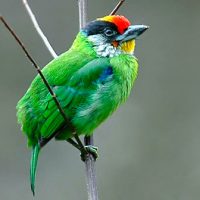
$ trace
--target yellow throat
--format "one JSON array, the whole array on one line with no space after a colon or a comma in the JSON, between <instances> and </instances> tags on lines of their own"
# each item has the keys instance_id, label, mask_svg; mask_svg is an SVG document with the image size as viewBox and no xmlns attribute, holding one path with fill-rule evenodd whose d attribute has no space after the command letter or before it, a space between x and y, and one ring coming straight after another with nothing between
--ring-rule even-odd
<instances>
[{"instance_id":1,"label":"yellow throat","mask_svg":"<svg viewBox=\"0 0 200 200\"><path fill-rule=\"evenodd\" d=\"M127 53L132 54L134 52L135 46L135 40L132 40L124 42L120 45L121 49L122 50Z\"/></svg>"}]
</instances>

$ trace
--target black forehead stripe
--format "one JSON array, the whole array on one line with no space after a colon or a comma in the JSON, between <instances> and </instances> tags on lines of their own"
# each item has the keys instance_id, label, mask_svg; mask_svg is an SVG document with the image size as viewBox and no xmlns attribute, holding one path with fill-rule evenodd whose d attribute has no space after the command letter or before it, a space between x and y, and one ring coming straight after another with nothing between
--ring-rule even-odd
<instances>
[{"instance_id":1,"label":"black forehead stripe","mask_svg":"<svg viewBox=\"0 0 200 200\"><path fill-rule=\"evenodd\" d=\"M118 32L117 27L116 25L110 22L108 22L97 20L98 21L93 21L89 23L82 29L88 36L90 35L101 34L106 27L108 27L117 32Z\"/></svg>"}]
</instances>

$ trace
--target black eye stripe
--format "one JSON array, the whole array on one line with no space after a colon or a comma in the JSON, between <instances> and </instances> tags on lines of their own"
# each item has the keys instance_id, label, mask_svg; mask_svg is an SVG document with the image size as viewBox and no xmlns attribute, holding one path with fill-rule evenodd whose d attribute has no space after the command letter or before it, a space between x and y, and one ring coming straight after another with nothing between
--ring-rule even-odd
<instances>
[{"instance_id":1,"label":"black eye stripe","mask_svg":"<svg viewBox=\"0 0 200 200\"><path fill-rule=\"evenodd\" d=\"M105 33L105 29L109 30L107 29L109 29L117 33L118 33L116 25L110 22L98 21L99 20L88 23L82 30L89 36L90 35L100 34Z\"/></svg>"}]
</instances>

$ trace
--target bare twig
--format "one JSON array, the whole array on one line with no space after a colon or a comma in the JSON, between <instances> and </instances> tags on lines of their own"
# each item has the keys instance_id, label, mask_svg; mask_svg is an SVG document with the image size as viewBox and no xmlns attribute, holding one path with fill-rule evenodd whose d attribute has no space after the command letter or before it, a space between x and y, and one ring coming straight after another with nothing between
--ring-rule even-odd
<instances>
[{"instance_id":1,"label":"bare twig","mask_svg":"<svg viewBox=\"0 0 200 200\"><path fill-rule=\"evenodd\" d=\"M28 0L22 0L25 7L27 11L34 26L39 35L43 41L48 50L53 57L54 58L58 57L57 56L57 55L52 47L49 42L47 38L42 31L32 11L27 1Z\"/></svg>"},{"instance_id":2,"label":"bare twig","mask_svg":"<svg viewBox=\"0 0 200 200\"><path fill-rule=\"evenodd\" d=\"M85 159L86 177L87 186L88 200L98 200L97 183L96 179L95 166L95 161L92 155L91 154L87 154ZM79 14L79 25L80 29L84 27L86 23L87 19L87 0L78 0ZM86 137L86 135L84 141L85 141L85 145L93 145L93 136Z\"/></svg>"},{"instance_id":3,"label":"bare twig","mask_svg":"<svg viewBox=\"0 0 200 200\"><path fill-rule=\"evenodd\" d=\"M78 0L79 15L79 27L80 29L84 27L86 23L87 19L87 0Z\"/></svg>"},{"instance_id":4,"label":"bare twig","mask_svg":"<svg viewBox=\"0 0 200 200\"><path fill-rule=\"evenodd\" d=\"M88 194L88 200L98 200L98 196L97 183L96 179L95 162L94 157L90 154L89 153L86 157L85 163L86 171L87 188ZM84 138L85 144L86 145L94 145L93 140L93 136L89 136Z\"/></svg>"},{"instance_id":5,"label":"bare twig","mask_svg":"<svg viewBox=\"0 0 200 200\"><path fill-rule=\"evenodd\" d=\"M0 19L5 26L11 34L15 39L22 49L28 58L36 69L50 93L58 108L65 121L65 122L68 126L68 128L72 130L74 136L78 144L82 150L83 151L85 152L85 149L83 145L76 132L75 128L72 124L71 122L65 114L65 113L60 104L56 96L56 95L51 88L51 87L46 79L43 74L40 68L33 59L28 51L17 35L13 30L8 24L4 18L2 17L4 16L0 16Z\"/></svg>"},{"instance_id":6,"label":"bare twig","mask_svg":"<svg viewBox=\"0 0 200 200\"><path fill-rule=\"evenodd\" d=\"M66 122L70 124L70 129L71 127L73 131L74 129L74 128L69 120L66 116L57 99L55 94L51 88L51 86L49 84L41 71L40 67L39 67L33 59L30 54L27 50L23 43L21 41L12 28L11 28L3 17L4 16L0 16L0 19L5 26L11 34L15 39L22 49L26 55L38 72L46 86L47 87L55 102L58 107L59 110L63 116L63 119L64 117Z\"/></svg>"},{"instance_id":7,"label":"bare twig","mask_svg":"<svg viewBox=\"0 0 200 200\"><path fill-rule=\"evenodd\" d=\"M115 14L121 6L125 1L126 0L120 0L116 6L112 11L110 14L111 15L115 15Z\"/></svg>"},{"instance_id":8,"label":"bare twig","mask_svg":"<svg viewBox=\"0 0 200 200\"><path fill-rule=\"evenodd\" d=\"M55 94L51 88L51 86L49 84L41 71L40 67L39 67L33 59L30 54L27 50L23 43L21 41L12 28L11 28L3 17L2 15L0 18L2 22L11 34L15 39L22 49L26 55L38 72L42 79L49 91L53 98L61 113L67 122L67 123L71 124L71 123L67 117L66 117L64 112L60 105L60 104L57 99ZM71 125L70 125L72 129L73 131L74 129L75 128Z\"/></svg>"}]
</instances>

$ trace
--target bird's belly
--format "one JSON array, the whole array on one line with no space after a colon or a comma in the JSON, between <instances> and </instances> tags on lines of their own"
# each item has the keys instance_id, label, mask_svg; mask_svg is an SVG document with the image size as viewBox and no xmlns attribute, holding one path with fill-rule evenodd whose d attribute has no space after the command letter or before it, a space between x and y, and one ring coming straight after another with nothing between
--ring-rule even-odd
<instances>
[{"instance_id":1,"label":"bird's belly","mask_svg":"<svg viewBox=\"0 0 200 200\"><path fill-rule=\"evenodd\" d=\"M120 89L120 87L116 87L114 84L113 87L102 86L99 90L88 97L87 101L84 104L77 108L76 113L72 120L72 121L76 128L79 134L82 134L89 135L108 117L114 112L121 103L123 100L122 96L122 92ZM109 89L112 88L112 90Z\"/></svg>"}]
</instances>

